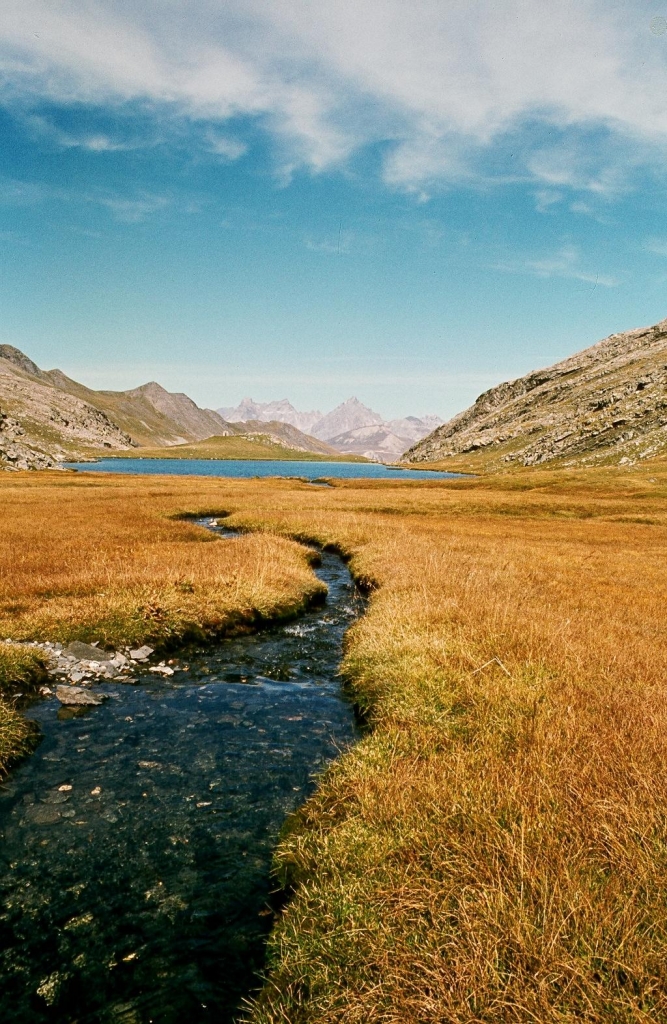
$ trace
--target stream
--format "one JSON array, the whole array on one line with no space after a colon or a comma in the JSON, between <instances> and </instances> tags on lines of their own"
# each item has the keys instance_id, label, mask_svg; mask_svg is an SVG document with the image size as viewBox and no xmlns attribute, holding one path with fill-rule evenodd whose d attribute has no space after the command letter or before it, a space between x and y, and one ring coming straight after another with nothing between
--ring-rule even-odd
<instances>
[{"instance_id":1,"label":"stream","mask_svg":"<svg viewBox=\"0 0 667 1024\"><path fill-rule=\"evenodd\" d=\"M175 675L165 680L143 671L132 683L110 683L99 688L111 696L102 706L81 710L64 709L52 697L29 708L28 716L38 723L43 737L38 749L0 786L0 1018L3 1024L188 1024L233 1022L241 1001L256 989L272 918L270 864L277 836L286 815L301 805L315 786L313 776L357 738L358 730L352 706L344 698L337 676L345 631L363 609L363 601L340 557L324 552L317 574L329 587L327 603L291 622L256 633L178 652Z\"/></svg>"}]
</instances>

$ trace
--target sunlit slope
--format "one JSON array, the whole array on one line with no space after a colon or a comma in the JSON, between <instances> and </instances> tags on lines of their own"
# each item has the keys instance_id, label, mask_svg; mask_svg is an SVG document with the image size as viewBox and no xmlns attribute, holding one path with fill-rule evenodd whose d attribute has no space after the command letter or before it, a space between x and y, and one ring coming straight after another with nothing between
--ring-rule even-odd
<instances>
[{"instance_id":1,"label":"sunlit slope","mask_svg":"<svg viewBox=\"0 0 667 1024\"><path fill-rule=\"evenodd\" d=\"M667 453L667 319L652 327L616 334L553 366L500 385L480 395L475 404L440 427L405 453L404 460L411 463L442 462L473 470L537 465L556 461L565 465L631 464Z\"/></svg>"}]
</instances>

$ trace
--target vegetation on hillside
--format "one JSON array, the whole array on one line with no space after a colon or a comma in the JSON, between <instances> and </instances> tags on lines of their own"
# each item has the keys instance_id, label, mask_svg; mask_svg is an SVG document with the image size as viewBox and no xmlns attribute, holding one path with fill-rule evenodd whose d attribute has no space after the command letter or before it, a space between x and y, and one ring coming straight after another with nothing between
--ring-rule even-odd
<instances>
[{"instance_id":1,"label":"vegetation on hillside","mask_svg":"<svg viewBox=\"0 0 667 1024\"><path fill-rule=\"evenodd\" d=\"M664 610L667 587L667 467L654 463L637 471L529 472L470 480L341 481L322 489L287 480L254 481L15 474L0 482L3 527L0 584L0 635L57 635L109 640L139 621L149 637L155 621L217 623L240 608L259 609L264 616L296 606L316 585L303 552L285 537L307 538L336 546L350 556L353 573L376 588L367 614L351 631L344 668L347 683L370 723L367 736L325 773L315 795L287 824L276 858L277 874L293 893L270 940L269 979L248 1016L255 1024L359 1022L650 1022L667 1018L667 706ZM231 514L230 523L264 531L229 544L215 541L191 524L170 517L187 512Z\"/></svg>"},{"instance_id":2,"label":"vegetation on hillside","mask_svg":"<svg viewBox=\"0 0 667 1024\"><path fill-rule=\"evenodd\" d=\"M104 453L104 457L133 458L191 459L311 461L333 462L337 461L354 462L368 462L362 456L346 455L323 455L310 451L292 448L273 442L269 436L256 435L251 437L247 436L214 436L202 441L183 444L158 449L142 448L124 452Z\"/></svg>"}]
</instances>

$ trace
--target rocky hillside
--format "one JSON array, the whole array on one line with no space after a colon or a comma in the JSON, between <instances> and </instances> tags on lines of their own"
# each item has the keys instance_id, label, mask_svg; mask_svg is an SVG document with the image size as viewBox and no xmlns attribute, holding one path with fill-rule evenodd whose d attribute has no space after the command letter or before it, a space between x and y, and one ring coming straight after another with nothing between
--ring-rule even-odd
<instances>
[{"instance_id":1,"label":"rocky hillside","mask_svg":"<svg viewBox=\"0 0 667 1024\"><path fill-rule=\"evenodd\" d=\"M616 334L553 366L500 385L482 394L472 406L441 426L405 453L404 462L418 463L454 460L462 467L491 469L514 464L529 466L558 461L566 465L588 465L604 463L627 464L667 453L667 319L654 326Z\"/></svg>"},{"instance_id":2,"label":"rocky hillside","mask_svg":"<svg viewBox=\"0 0 667 1024\"><path fill-rule=\"evenodd\" d=\"M371 422L336 435L329 439L329 443L341 454L357 454L376 461L390 463L400 460L402 454L410 444L426 436L442 421L439 417L431 416L420 418L412 416L408 418L382 422L381 417L378 423L376 419Z\"/></svg>"},{"instance_id":3,"label":"rocky hillside","mask_svg":"<svg viewBox=\"0 0 667 1024\"><path fill-rule=\"evenodd\" d=\"M88 456L93 451L126 449L132 446L132 439L107 417L103 411L74 396L61 391L50 383L47 375L22 353L4 344L0 349L0 464L6 467L25 468L42 468L51 464L56 460Z\"/></svg>"},{"instance_id":4,"label":"rocky hillside","mask_svg":"<svg viewBox=\"0 0 667 1024\"><path fill-rule=\"evenodd\" d=\"M359 454L375 461L389 463L397 461L405 450L409 440L394 433L383 422L379 424L371 424L355 428L335 436L330 440L330 444L341 454Z\"/></svg>"},{"instance_id":5,"label":"rocky hillside","mask_svg":"<svg viewBox=\"0 0 667 1024\"><path fill-rule=\"evenodd\" d=\"M71 379L59 370L43 371L43 377L55 386L99 408L140 446L161 447L204 439L214 434L222 436L235 432L214 410L200 409L186 394L169 392L154 381L127 391L95 391Z\"/></svg>"},{"instance_id":6,"label":"rocky hillside","mask_svg":"<svg viewBox=\"0 0 667 1024\"><path fill-rule=\"evenodd\" d=\"M26 443L25 431L17 421L0 412L0 468L10 470L21 470L55 468L57 464L48 454Z\"/></svg>"}]
</instances>

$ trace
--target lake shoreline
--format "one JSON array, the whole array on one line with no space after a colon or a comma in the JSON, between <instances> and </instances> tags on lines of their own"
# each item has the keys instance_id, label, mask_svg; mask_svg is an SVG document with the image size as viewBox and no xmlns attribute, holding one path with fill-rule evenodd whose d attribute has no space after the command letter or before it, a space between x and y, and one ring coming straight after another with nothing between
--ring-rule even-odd
<instances>
[{"instance_id":1,"label":"lake shoreline","mask_svg":"<svg viewBox=\"0 0 667 1024\"><path fill-rule=\"evenodd\" d=\"M256 477L275 477L312 480L324 479L437 480L460 478L461 474L366 461L347 461L342 459L335 461L305 459L301 460L197 458L198 459L106 456L93 462L63 462L63 468L83 472L97 473L221 477L248 479Z\"/></svg>"}]
</instances>

